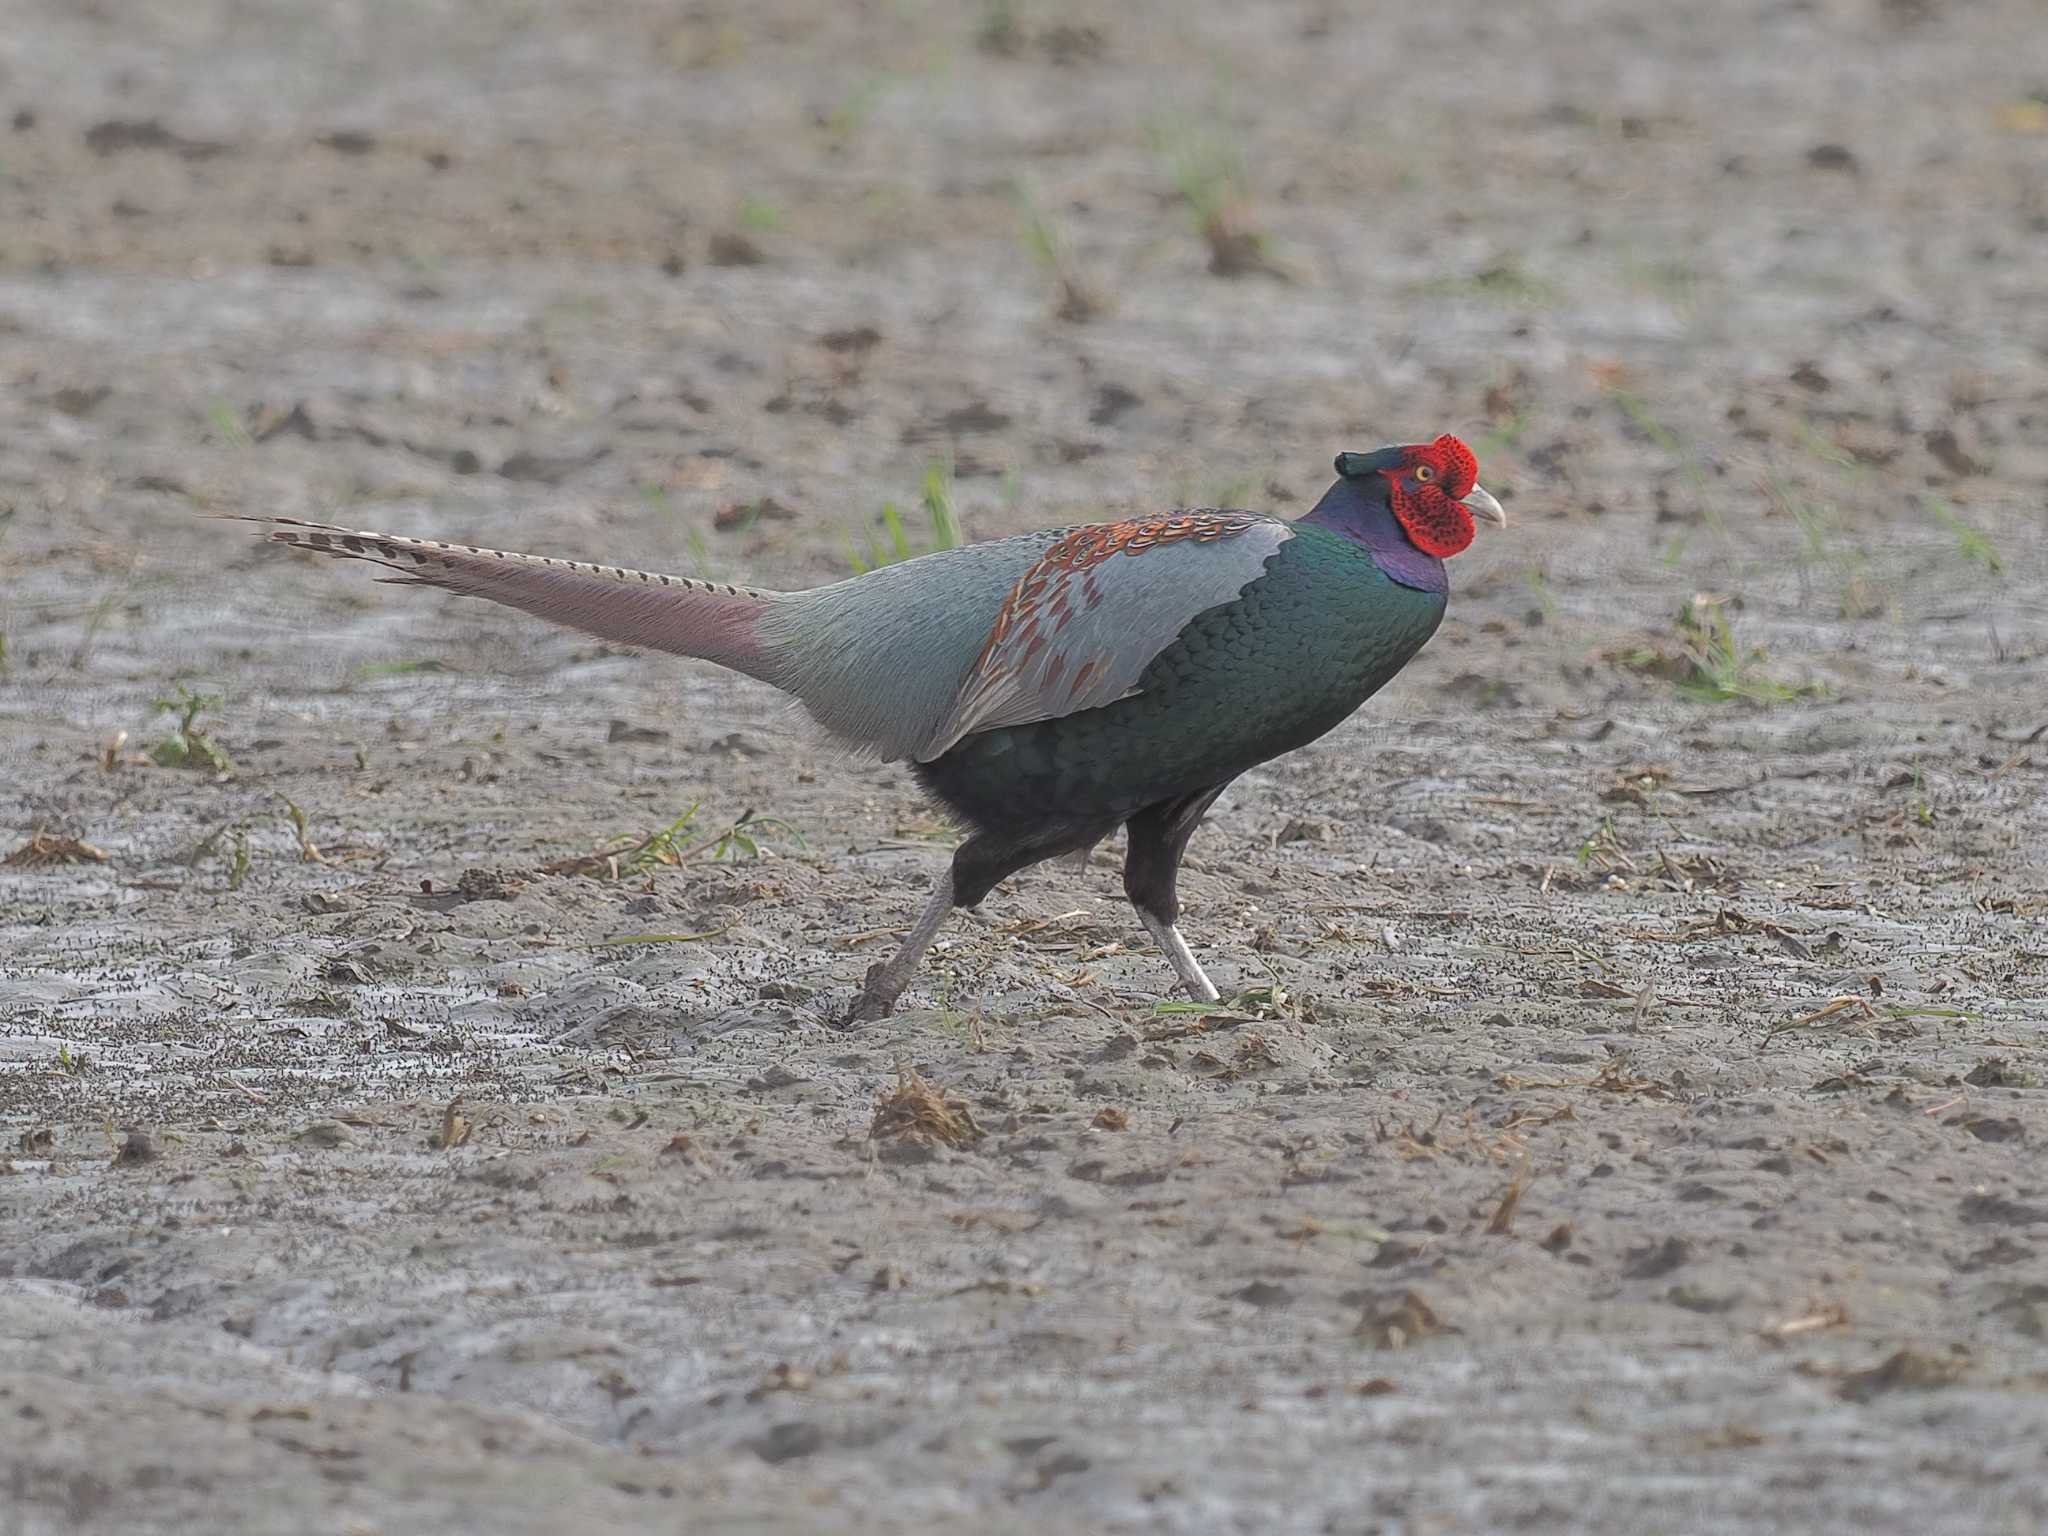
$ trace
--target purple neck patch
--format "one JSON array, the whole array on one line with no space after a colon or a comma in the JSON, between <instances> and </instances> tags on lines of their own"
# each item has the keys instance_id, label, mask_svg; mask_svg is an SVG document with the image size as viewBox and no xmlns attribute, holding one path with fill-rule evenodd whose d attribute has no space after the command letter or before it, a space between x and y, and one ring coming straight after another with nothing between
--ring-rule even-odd
<instances>
[{"instance_id":1,"label":"purple neck patch","mask_svg":"<svg viewBox=\"0 0 2048 1536\"><path fill-rule=\"evenodd\" d=\"M1389 486L1380 475L1337 480L1311 511L1298 521L1327 528L1366 548L1387 578L1412 589L1447 595L1448 583L1444 562L1417 549L1402 530L1391 509Z\"/></svg>"}]
</instances>

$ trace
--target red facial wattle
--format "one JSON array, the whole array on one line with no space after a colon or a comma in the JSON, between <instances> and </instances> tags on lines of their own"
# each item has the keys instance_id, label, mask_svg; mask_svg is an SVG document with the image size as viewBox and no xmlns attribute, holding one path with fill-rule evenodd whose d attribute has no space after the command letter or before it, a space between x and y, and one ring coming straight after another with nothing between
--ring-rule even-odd
<instances>
[{"instance_id":1,"label":"red facial wattle","mask_svg":"<svg viewBox=\"0 0 2048 1536\"><path fill-rule=\"evenodd\" d=\"M1424 553L1443 560L1460 553L1474 541L1476 528L1473 516L1461 503L1477 482L1476 456L1461 440L1447 434L1430 444L1406 449L1400 469L1384 471L1389 483L1392 510L1411 542Z\"/></svg>"}]
</instances>

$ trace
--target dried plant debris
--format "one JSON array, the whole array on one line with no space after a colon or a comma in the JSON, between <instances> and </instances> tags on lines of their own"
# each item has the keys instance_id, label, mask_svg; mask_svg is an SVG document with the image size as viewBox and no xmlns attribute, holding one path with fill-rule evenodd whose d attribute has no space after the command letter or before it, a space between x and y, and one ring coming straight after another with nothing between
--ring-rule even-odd
<instances>
[{"instance_id":1,"label":"dried plant debris","mask_svg":"<svg viewBox=\"0 0 2048 1536\"><path fill-rule=\"evenodd\" d=\"M1505 1167L1519 1165L1528 1155L1528 1145L1520 1133L1523 1127L1572 1117L1568 1111L1554 1111L1548 1114L1519 1116L1503 1126L1481 1125L1470 1112L1454 1120L1441 1112L1428 1126L1420 1129L1410 1122L1394 1127L1384 1120L1378 1123L1375 1135L1379 1142L1391 1144L1392 1150L1405 1161L1428 1160L1448 1156L1459 1162L1482 1161Z\"/></svg>"},{"instance_id":2,"label":"dried plant debris","mask_svg":"<svg viewBox=\"0 0 2048 1536\"><path fill-rule=\"evenodd\" d=\"M898 1142L923 1147L964 1147L979 1141L983 1134L965 1103L950 1098L913 1068L901 1068L895 1088L878 1099L869 1135L876 1142Z\"/></svg>"},{"instance_id":3,"label":"dried plant debris","mask_svg":"<svg viewBox=\"0 0 2048 1536\"><path fill-rule=\"evenodd\" d=\"M111 856L102 849L74 838L45 832L35 832L28 841L0 860L0 865L18 868L42 868L81 863L105 863Z\"/></svg>"},{"instance_id":4,"label":"dried plant debris","mask_svg":"<svg viewBox=\"0 0 2048 1536\"><path fill-rule=\"evenodd\" d=\"M1397 1298L1369 1306L1355 1332L1374 1348L1391 1349L1406 1348L1434 1335L1457 1331L1444 1323L1430 1304L1419 1292L1410 1289Z\"/></svg>"},{"instance_id":5,"label":"dried plant debris","mask_svg":"<svg viewBox=\"0 0 2048 1536\"><path fill-rule=\"evenodd\" d=\"M1486 1229L1489 1235L1510 1235L1531 1175L1533 1157L1525 1152L1522 1161L1510 1183L1501 1196L1490 1218Z\"/></svg>"},{"instance_id":6,"label":"dried plant debris","mask_svg":"<svg viewBox=\"0 0 2048 1536\"><path fill-rule=\"evenodd\" d=\"M1978 1087L1997 1087L2019 1089L2037 1089L2043 1085L2039 1074L2021 1067L2003 1057L1986 1057L1963 1078L1964 1083Z\"/></svg>"},{"instance_id":7,"label":"dried plant debris","mask_svg":"<svg viewBox=\"0 0 2048 1536\"><path fill-rule=\"evenodd\" d=\"M1626 1055L1615 1055L1607 1059L1593 1076L1587 1078L1571 1079L1525 1077L1517 1074L1502 1074L1495 1079L1498 1085L1510 1091L1537 1089L1555 1090L1581 1088L1593 1088L1604 1092L1664 1100L1675 1098L1677 1090L1671 1082L1636 1075Z\"/></svg>"},{"instance_id":8,"label":"dried plant debris","mask_svg":"<svg viewBox=\"0 0 2048 1536\"><path fill-rule=\"evenodd\" d=\"M456 881L455 894L461 903L480 901L513 901L529 882L521 872L493 867L472 867L464 870Z\"/></svg>"},{"instance_id":9,"label":"dried plant debris","mask_svg":"<svg viewBox=\"0 0 2048 1536\"><path fill-rule=\"evenodd\" d=\"M1838 1303L1831 1302L1811 1309L1797 1316L1765 1325L1759 1332L1759 1337L1766 1343L1781 1345L1806 1334L1849 1326L1848 1310Z\"/></svg>"},{"instance_id":10,"label":"dried plant debris","mask_svg":"<svg viewBox=\"0 0 2048 1536\"><path fill-rule=\"evenodd\" d=\"M430 1138L430 1145L436 1150L452 1150L470 1142L474 1127L472 1121L461 1112L462 1100L459 1096L448 1104L444 1110L440 1126Z\"/></svg>"},{"instance_id":11,"label":"dried plant debris","mask_svg":"<svg viewBox=\"0 0 2048 1536\"><path fill-rule=\"evenodd\" d=\"M1837 1397L1852 1403L1864 1403L1891 1392L1905 1390L1933 1390L1953 1384L1967 1369L1967 1359L1936 1356L1916 1349L1901 1348L1876 1366L1844 1376L1836 1388Z\"/></svg>"}]
</instances>

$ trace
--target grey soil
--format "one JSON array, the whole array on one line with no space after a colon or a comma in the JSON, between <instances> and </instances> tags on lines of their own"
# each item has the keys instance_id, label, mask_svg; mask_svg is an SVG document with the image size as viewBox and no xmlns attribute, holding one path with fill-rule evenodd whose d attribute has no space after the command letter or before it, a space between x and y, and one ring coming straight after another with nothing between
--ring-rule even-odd
<instances>
[{"instance_id":1,"label":"grey soil","mask_svg":"<svg viewBox=\"0 0 2048 1536\"><path fill-rule=\"evenodd\" d=\"M98 7L20 0L0 45L0 856L0 935L0 1531L1219 1530L2040 1531L2048 1517L2048 558L2048 77L2030 4L1429 5L1366 21L1325 5L225 4ZM943 458L972 536L1202 502L1303 511L1335 451L1461 432L1515 521L1456 562L1452 615L1430 648L1351 724L1234 786L1193 844L1185 926L1236 1010L1159 1012L1168 973L1121 899L1115 857L1026 873L956 920L898 1017L852 1034L831 1026L950 846L904 771L841 761L765 688L284 556L197 512L259 510L785 586L831 579ZM909 1067L954 1103L956 1145L926 1144L876 1108ZM679 861L544 874L695 809ZM233 765L170 766L177 688L217 696L194 725ZM1066 285L1021 234L1015 182L1063 235Z\"/></svg>"}]
</instances>

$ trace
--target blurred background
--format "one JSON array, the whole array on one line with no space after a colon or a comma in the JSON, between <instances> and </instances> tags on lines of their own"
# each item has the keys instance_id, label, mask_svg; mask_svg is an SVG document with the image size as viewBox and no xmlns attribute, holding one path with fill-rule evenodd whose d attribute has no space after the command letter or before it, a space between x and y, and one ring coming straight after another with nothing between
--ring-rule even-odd
<instances>
[{"instance_id":1,"label":"blurred background","mask_svg":"<svg viewBox=\"0 0 2048 1536\"><path fill-rule=\"evenodd\" d=\"M1335 450L1461 432L1526 528L1472 555L1467 575L1542 586L1567 613L1609 616L1637 575L1718 590L1751 572L1777 593L1796 565L1802 624L1914 615L1922 567L1885 558L1900 546L1952 552L1968 526L2037 528L2048 461L2041 424L2048 311L2048 74L2023 0L1732 0L1660 10L1594 0L1525 5L866 3L64 3L18 0L0 47L1 487L10 578L93 545L118 566L147 535L130 593L248 553L179 521L191 509L277 511L796 583L844 575L897 503L915 545L934 465L970 537L1127 509L1222 501L1297 513L1321 491ZM17 659L78 646L81 620L16 587L7 626ZM1988 576L2040 569L2031 537L1930 579L1997 597ZM125 624L110 611L93 644L120 646Z\"/></svg>"},{"instance_id":2,"label":"blurred background","mask_svg":"<svg viewBox=\"0 0 2048 1536\"><path fill-rule=\"evenodd\" d=\"M38 1529L215 1529L230 1487L250 1529L503 1529L667 1529L712 1507L785 1529L1060 1507L1135 1530L1470 1530L2041 1529L2040 1154L2048 988L2048 49L2040 0L1435 0L1430 5L1046 0L8 0L0 10L0 1173L0 1345L42 1411L6 1441ZM1155 1016L1162 976L1106 865L1027 872L947 930L903 1016L854 1036L826 1027L952 840L902 769L836 762L765 687L278 552L204 513L268 512L771 586L822 583L953 540L1205 503L1305 512L1337 451L1460 434L1513 520L1457 559L1436 640L1352 722L1234 784L1193 842L1187 932L1224 988L1267 986L1255 1022ZM875 1098L908 1060L983 1117L983 1149L882 1166Z\"/></svg>"}]
</instances>

